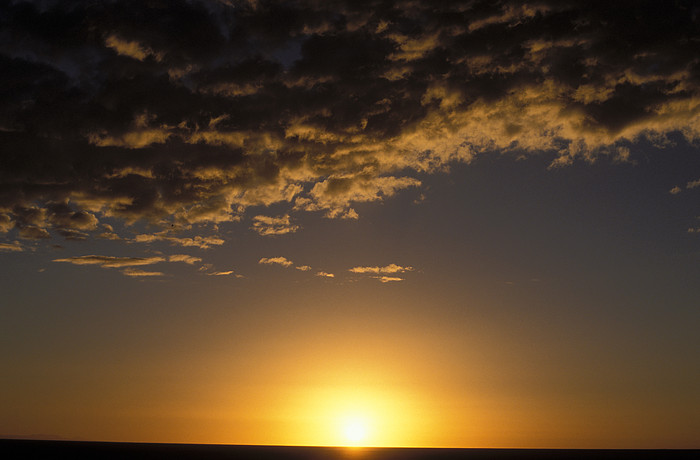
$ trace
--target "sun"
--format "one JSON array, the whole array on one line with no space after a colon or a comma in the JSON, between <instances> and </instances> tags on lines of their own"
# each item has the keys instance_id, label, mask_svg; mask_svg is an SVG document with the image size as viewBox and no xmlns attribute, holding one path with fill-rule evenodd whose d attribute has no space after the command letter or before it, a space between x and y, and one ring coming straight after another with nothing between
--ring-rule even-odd
<instances>
[{"instance_id":1,"label":"sun","mask_svg":"<svg viewBox=\"0 0 700 460\"><path fill-rule=\"evenodd\" d=\"M361 418L353 417L345 420L343 427L343 433L345 440L348 444L348 445L355 446L361 445L367 438L368 430L367 422Z\"/></svg>"},{"instance_id":2,"label":"sun","mask_svg":"<svg viewBox=\"0 0 700 460\"><path fill-rule=\"evenodd\" d=\"M392 391L388 391L367 386L329 385L314 390L297 410L301 413L308 414L304 424L295 424L302 429L293 443L324 446L348 447L359 452L363 448L407 445L416 437L410 435L413 431L412 422L415 418L414 412L407 410L407 401L411 401L413 396L398 389Z\"/></svg>"}]
</instances>

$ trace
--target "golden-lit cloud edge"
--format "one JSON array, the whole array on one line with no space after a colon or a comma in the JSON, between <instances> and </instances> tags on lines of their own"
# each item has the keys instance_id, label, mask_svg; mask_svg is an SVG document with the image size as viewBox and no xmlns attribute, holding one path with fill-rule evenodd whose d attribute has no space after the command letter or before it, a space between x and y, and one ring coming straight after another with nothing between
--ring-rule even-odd
<instances>
[{"instance_id":1,"label":"golden-lit cloud edge","mask_svg":"<svg viewBox=\"0 0 700 460\"><path fill-rule=\"evenodd\" d=\"M295 232L301 228L300 226L292 223L289 214L285 214L284 216L272 217L261 215L253 217L253 224L251 228L259 234L263 236L267 236L282 235Z\"/></svg>"},{"instance_id":2,"label":"golden-lit cloud edge","mask_svg":"<svg viewBox=\"0 0 700 460\"><path fill-rule=\"evenodd\" d=\"M21 252L25 251L25 249L23 245L17 241L13 241L15 242L7 243L0 243L0 251L11 252Z\"/></svg>"},{"instance_id":3,"label":"golden-lit cloud edge","mask_svg":"<svg viewBox=\"0 0 700 460\"><path fill-rule=\"evenodd\" d=\"M269 258L261 258L258 263L268 265L280 265L284 267L291 267L293 264L293 262L284 257L273 257Z\"/></svg>"},{"instance_id":4,"label":"golden-lit cloud edge","mask_svg":"<svg viewBox=\"0 0 700 460\"><path fill-rule=\"evenodd\" d=\"M66 263L79 266L92 266L100 268L114 268L121 269L121 273L127 276L136 278L166 276L163 271L146 271L137 267L168 263L183 263L191 266L198 265L198 271L208 276L232 276L236 278L246 278L232 270L214 270L214 266L209 263L203 263L203 258L185 254L160 255L147 257L133 257L98 255L87 255L53 259L53 262ZM368 275L369 278L378 280L382 283L396 282L406 280L395 275L410 272L415 268L392 263L385 266L357 266L346 270L355 275ZM294 262L283 256L259 258L258 264L263 265L279 266L286 269L293 268L304 273L314 271L310 265L295 265ZM10 251L19 252L25 249L16 241L14 244L0 244L0 251ZM313 276L321 278L332 279L336 278L335 274L325 270L315 270Z\"/></svg>"},{"instance_id":5,"label":"golden-lit cloud edge","mask_svg":"<svg viewBox=\"0 0 700 460\"><path fill-rule=\"evenodd\" d=\"M388 274L401 273L413 270L415 268L408 266L402 266L392 263L384 267L376 266L361 266L353 267L348 270L353 273L364 274L368 273L375 274Z\"/></svg>"},{"instance_id":6,"label":"golden-lit cloud edge","mask_svg":"<svg viewBox=\"0 0 700 460\"><path fill-rule=\"evenodd\" d=\"M95 265L107 268L117 268L137 266L150 265L163 262L167 259L159 256L142 258L144 257L123 257L96 255L87 255L85 256L79 256L64 258L54 259L53 262L63 262L78 265Z\"/></svg>"},{"instance_id":7,"label":"golden-lit cloud edge","mask_svg":"<svg viewBox=\"0 0 700 460\"><path fill-rule=\"evenodd\" d=\"M148 266L156 264L177 263L183 263L189 266L198 266L198 271L209 276L227 276L232 275L236 278L244 278L244 276L239 274L234 274L234 270L214 270L213 264L203 263L203 258L185 254L174 254L166 256L164 255L145 257L127 257L117 256L95 255L74 256L70 257L53 259L53 262L66 263L79 266L90 266L109 269L112 268L120 269L120 273L129 277L137 278L169 276L164 271L148 271L136 267ZM20 247L20 249L6 249L9 250L25 250ZM0 244L0 251L4 249Z\"/></svg>"}]
</instances>

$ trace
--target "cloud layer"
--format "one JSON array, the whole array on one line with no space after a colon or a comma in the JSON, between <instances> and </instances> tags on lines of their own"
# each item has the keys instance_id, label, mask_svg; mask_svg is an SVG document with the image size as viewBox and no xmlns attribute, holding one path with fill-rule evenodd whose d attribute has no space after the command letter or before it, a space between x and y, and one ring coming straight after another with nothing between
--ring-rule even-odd
<instances>
[{"instance_id":1,"label":"cloud layer","mask_svg":"<svg viewBox=\"0 0 700 460\"><path fill-rule=\"evenodd\" d=\"M134 237L133 242L167 241L171 244L204 248L224 243L220 238L195 233L215 230L221 223L251 218L246 209L274 205L287 209L275 218L255 213L248 226L264 236L298 231L289 213L320 212L328 218L358 218L354 204L381 201L407 189L421 187L419 175L441 170L453 162L467 162L488 151L511 151L524 156L549 152L554 167L605 155L624 162L634 155L634 142L642 137L662 147L673 132L697 142L700 132L700 9L691 1L661 2L460 1L437 3L428 0L357 2L252 1L230 2L178 0L161 4L137 1L74 2L3 2L0 10L0 124L0 232L8 239L42 240L57 236L78 241L92 236L119 239L111 225L148 223L158 230ZM177 230L193 231L192 236L177 235Z\"/></svg>"}]
</instances>

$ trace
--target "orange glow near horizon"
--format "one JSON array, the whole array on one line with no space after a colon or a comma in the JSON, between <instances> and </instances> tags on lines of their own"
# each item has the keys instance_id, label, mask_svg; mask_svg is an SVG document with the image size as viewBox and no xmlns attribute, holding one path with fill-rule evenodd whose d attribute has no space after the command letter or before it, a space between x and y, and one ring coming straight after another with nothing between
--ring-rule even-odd
<instances>
[{"instance_id":1,"label":"orange glow near horizon","mask_svg":"<svg viewBox=\"0 0 700 460\"><path fill-rule=\"evenodd\" d=\"M94 361L89 374L75 375L83 391L77 394L57 380L34 380L27 390L43 396L27 407L9 400L6 414L17 414L16 431L50 433L68 439L111 441L184 443L368 447L588 447L623 448L632 446L663 447L650 441L657 420L667 415L669 405L682 402L669 396L668 405L634 405L644 394L633 392L629 400L605 405L604 394L592 392L590 380L570 380L565 367L539 365L536 372L524 365L538 357L526 348L518 355L503 353L499 347L512 350L521 338L515 332L505 337L473 323L468 333L450 333L450 325L439 325L444 334L425 334L437 328L435 317L406 315L394 321L391 331L385 327L384 308L367 309L362 322L308 315L297 329L289 329L289 318L281 316L250 343L246 353L236 353L236 323L223 321L204 329L190 354L143 354L123 365L122 374L133 376L133 380L114 379L110 360ZM674 445L692 446L694 412L688 410L684 418L677 418ZM358 305L372 305L369 299L358 299ZM402 304L402 312L410 312L411 304Z\"/></svg>"},{"instance_id":2,"label":"orange glow near horizon","mask_svg":"<svg viewBox=\"0 0 700 460\"><path fill-rule=\"evenodd\" d=\"M411 436L412 426L415 415L401 403L400 398L388 391L379 391L369 388L359 388L328 387L315 389L314 394L309 395L307 410L308 414L304 416L309 422L298 435L303 439L308 439L304 444L358 447L365 446L390 446L407 445ZM305 409L299 408L302 413Z\"/></svg>"}]
</instances>

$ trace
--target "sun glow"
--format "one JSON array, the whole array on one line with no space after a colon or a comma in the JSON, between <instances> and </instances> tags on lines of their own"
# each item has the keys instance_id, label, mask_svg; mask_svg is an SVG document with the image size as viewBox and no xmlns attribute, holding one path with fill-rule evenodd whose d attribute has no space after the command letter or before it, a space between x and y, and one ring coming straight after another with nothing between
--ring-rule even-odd
<instances>
[{"instance_id":1,"label":"sun glow","mask_svg":"<svg viewBox=\"0 0 700 460\"><path fill-rule=\"evenodd\" d=\"M345 420L343 428L343 434L348 445L355 446L360 445L367 439L368 431L366 420L359 417L353 417Z\"/></svg>"},{"instance_id":2,"label":"sun glow","mask_svg":"<svg viewBox=\"0 0 700 460\"><path fill-rule=\"evenodd\" d=\"M344 446L351 447L403 446L410 445L413 438L415 416L408 402L412 399L396 389L390 392L384 389L380 390L369 386L358 385L354 387L342 386L332 386L316 388L299 412L310 414L301 439L294 442L312 445Z\"/></svg>"}]
</instances>

